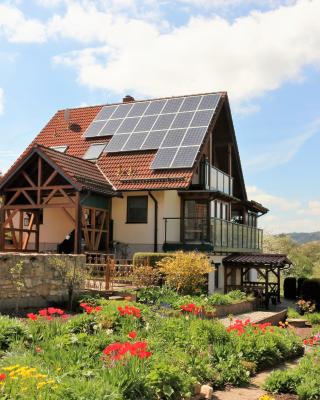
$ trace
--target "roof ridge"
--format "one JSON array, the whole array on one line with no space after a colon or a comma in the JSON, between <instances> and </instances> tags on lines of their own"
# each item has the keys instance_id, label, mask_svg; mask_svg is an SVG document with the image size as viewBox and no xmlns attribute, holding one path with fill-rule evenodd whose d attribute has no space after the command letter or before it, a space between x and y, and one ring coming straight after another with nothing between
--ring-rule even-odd
<instances>
[{"instance_id":1,"label":"roof ridge","mask_svg":"<svg viewBox=\"0 0 320 400\"><path fill-rule=\"evenodd\" d=\"M140 100L136 100L125 103L123 101L110 103L91 105L92 106L66 108L62 109L58 109L57 112L61 112L67 110L76 110L89 108L100 107L116 105L124 104L141 103L139 102L153 101L165 99L169 99L185 97L199 96L202 95L219 94L223 96L227 96L227 91L218 91L214 92L210 92L198 93L188 94L173 96L166 96L162 97L148 98Z\"/></svg>"}]
</instances>

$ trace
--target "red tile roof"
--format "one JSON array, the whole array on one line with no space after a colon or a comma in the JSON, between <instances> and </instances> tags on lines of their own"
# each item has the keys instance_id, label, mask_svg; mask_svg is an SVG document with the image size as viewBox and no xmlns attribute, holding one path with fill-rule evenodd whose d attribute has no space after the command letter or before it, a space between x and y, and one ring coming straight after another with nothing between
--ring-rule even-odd
<instances>
[{"instance_id":1,"label":"red tile roof","mask_svg":"<svg viewBox=\"0 0 320 400\"><path fill-rule=\"evenodd\" d=\"M191 183L193 173L193 169L172 169L169 171L161 170L157 171L150 168L152 161L154 157L155 151L142 151L138 152L111 154L104 154L96 164L102 172L109 180L115 190L135 190L158 189L187 189ZM111 138L100 138L84 139L84 133L90 124L104 105L97 106L69 109L69 124L65 119L65 110L58 111L38 135L22 155L25 155L28 150L36 144L47 147L68 145L67 154L81 158L92 143L108 142ZM69 128L71 124L77 124L81 131L75 131ZM9 171L5 176L11 172Z\"/></svg>"}]
</instances>

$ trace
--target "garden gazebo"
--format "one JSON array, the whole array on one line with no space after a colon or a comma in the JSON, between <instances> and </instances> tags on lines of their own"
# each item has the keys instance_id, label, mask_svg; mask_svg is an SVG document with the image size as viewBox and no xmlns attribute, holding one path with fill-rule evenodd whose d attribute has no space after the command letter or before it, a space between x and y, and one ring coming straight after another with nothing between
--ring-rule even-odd
<instances>
[{"instance_id":1,"label":"garden gazebo","mask_svg":"<svg viewBox=\"0 0 320 400\"><path fill-rule=\"evenodd\" d=\"M266 308L268 308L270 299L277 303L280 303L280 283L281 271L290 267L292 263L285 254L232 254L224 258L223 262L224 266L224 292L226 293L232 290L241 290L247 293L252 293L262 298ZM234 284L232 277L240 275L240 284ZM252 274L251 271L256 271L256 274Z\"/></svg>"}]
</instances>

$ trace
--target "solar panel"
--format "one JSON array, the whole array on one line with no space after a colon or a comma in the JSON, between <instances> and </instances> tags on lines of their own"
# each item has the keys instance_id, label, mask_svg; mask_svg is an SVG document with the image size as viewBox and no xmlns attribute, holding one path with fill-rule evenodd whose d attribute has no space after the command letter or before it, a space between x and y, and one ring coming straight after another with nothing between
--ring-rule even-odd
<instances>
[{"instance_id":1,"label":"solar panel","mask_svg":"<svg viewBox=\"0 0 320 400\"><path fill-rule=\"evenodd\" d=\"M162 142L167 132L168 131L164 130L162 131L153 131L149 133L145 141L141 147L142 150L151 149L159 149Z\"/></svg>"},{"instance_id":2,"label":"solar panel","mask_svg":"<svg viewBox=\"0 0 320 400\"><path fill-rule=\"evenodd\" d=\"M152 130L159 130L168 129L170 126L175 117L176 114L165 114L163 115L159 115L159 116L156 122L152 128Z\"/></svg>"},{"instance_id":3,"label":"solar panel","mask_svg":"<svg viewBox=\"0 0 320 400\"><path fill-rule=\"evenodd\" d=\"M116 120L109 120L105 123L104 121L104 125L105 124L102 130L100 131L99 136L103 136L112 135L116 132L121 123L122 123L123 119L118 119Z\"/></svg>"},{"instance_id":4,"label":"solar panel","mask_svg":"<svg viewBox=\"0 0 320 400\"><path fill-rule=\"evenodd\" d=\"M199 106L198 109L198 110L209 109L215 109L220 98L220 95L216 94L211 94L209 95L205 95L203 96Z\"/></svg>"},{"instance_id":5,"label":"solar panel","mask_svg":"<svg viewBox=\"0 0 320 400\"><path fill-rule=\"evenodd\" d=\"M183 112L185 113L180 113L176 114L176 116L172 124L171 128L184 128L188 127L194 115L194 112Z\"/></svg>"},{"instance_id":6,"label":"solar panel","mask_svg":"<svg viewBox=\"0 0 320 400\"><path fill-rule=\"evenodd\" d=\"M106 145L105 143L101 144L92 144L88 149L85 154L84 153L83 159L90 160L97 160L100 156L104 149L105 149Z\"/></svg>"},{"instance_id":7,"label":"solar panel","mask_svg":"<svg viewBox=\"0 0 320 400\"><path fill-rule=\"evenodd\" d=\"M180 98L176 98L168 99L167 103L166 104L161 113L163 114L166 113L175 113L179 111L180 107L183 102L184 98L182 97Z\"/></svg>"},{"instance_id":8,"label":"solar panel","mask_svg":"<svg viewBox=\"0 0 320 400\"><path fill-rule=\"evenodd\" d=\"M194 96L190 97L186 97L179 111L181 112L186 111L192 111L197 110L197 108L201 99L201 96Z\"/></svg>"},{"instance_id":9,"label":"solar panel","mask_svg":"<svg viewBox=\"0 0 320 400\"><path fill-rule=\"evenodd\" d=\"M152 116L141 117L140 122L139 122L135 129L135 131L150 131L157 118L156 114Z\"/></svg>"},{"instance_id":10,"label":"solar panel","mask_svg":"<svg viewBox=\"0 0 320 400\"><path fill-rule=\"evenodd\" d=\"M94 137L98 136L99 133L105 124L105 121L94 121L89 127L86 132L86 136L87 138Z\"/></svg>"},{"instance_id":11,"label":"solar panel","mask_svg":"<svg viewBox=\"0 0 320 400\"><path fill-rule=\"evenodd\" d=\"M105 136L113 136L104 151L109 152L115 152L145 150L158 150L151 168L184 168L194 160L207 131L221 96L220 94L206 94L144 101L104 106L85 132L85 137L89 138ZM91 157L89 150L89 155L84 156Z\"/></svg>"},{"instance_id":12,"label":"solar panel","mask_svg":"<svg viewBox=\"0 0 320 400\"><path fill-rule=\"evenodd\" d=\"M131 134L124 134L120 135L116 135L112 137L105 150L105 152L120 152L122 148L128 139L130 135Z\"/></svg>"},{"instance_id":13,"label":"solar panel","mask_svg":"<svg viewBox=\"0 0 320 400\"><path fill-rule=\"evenodd\" d=\"M196 112L192 121L191 124L192 127L204 126L208 127L208 124L209 126L213 114L213 110L207 110L203 111L198 111Z\"/></svg>"},{"instance_id":14,"label":"solar panel","mask_svg":"<svg viewBox=\"0 0 320 400\"><path fill-rule=\"evenodd\" d=\"M152 163L151 168L154 169L159 169L170 168L170 166L172 162L177 151L177 148L162 148L164 149L159 149Z\"/></svg>"},{"instance_id":15,"label":"solar panel","mask_svg":"<svg viewBox=\"0 0 320 400\"><path fill-rule=\"evenodd\" d=\"M193 166L196 157L200 146L192 146L188 147L180 147L177 152L175 157L171 165L171 168L188 168Z\"/></svg>"},{"instance_id":16,"label":"solar panel","mask_svg":"<svg viewBox=\"0 0 320 400\"><path fill-rule=\"evenodd\" d=\"M139 132L131 135L125 145L122 149L122 151L128 151L139 150L141 146L145 140L148 134L148 132Z\"/></svg>"},{"instance_id":17,"label":"solar panel","mask_svg":"<svg viewBox=\"0 0 320 400\"><path fill-rule=\"evenodd\" d=\"M180 146L184 136L186 132L186 129L178 129L174 130L169 130L162 144L161 145L162 148L167 147L176 147Z\"/></svg>"},{"instance_id":18,"label":"solar panel","mask_svg":"<svg viewBox=\"0 0 320 400\"><path fill-rule=\"evenodd\" d=\"M116 110L117 106L116 105L114 106L104 106L98 114L95 119L96 120L106 120L110 118L115 110Z\"/></svg>"},{"instance_id":19,"label":"solar panel","mask_svg":"<svg viewBox=\"0 0 320 400\"><path fill-rule=\"evenodd\" d=\"M139 117L135 117L131 118L125 118L117 131L117 134L122 133L130 133L133 131L137 124L140 119Z\"/></svg>"},{"instance_id":20,"label":"solar panel","mask_svg":"<svg viewBox=\"0 0 320 400\"><path fill-rule=\"evenodd\" d=\"M148 107L145 112L145 115L150 115L159 114L163 108L167 100L157 100L150 102L150 103Z\"/></svg>"},{"instance_id":21,"label":"solar panel","mask_svg":"<svg viewBox=\"0 0 320 400\"><path fill-rule=\"evenodd\" d=\"M113 119L120 118L125 118L133 106L133 104L120 104L122 105L118 105L118 107L115 111L112 116Z\"/></svg>"},{"instance_id":22,"label":"solar panel","mask_svg":"<svg viewBox=\"0 0 320 400\"><path fill-rule=\"evenodd\" d=\"M198 128L189 128L181 144L183 146L188 146L197 145L201 144L203 140L207 130L205 127L202 127Z\"/></svg>"},{"instance_id":23,"label":"solar panel","mask_svg":"<svg viewBox=\"0 0 320 400\"><path fill-rule=\"evenodd\" d=\"M138 116L142 116L144 113L150 102L137 102L139 103L135 103L129 113L128 112L128 117Z\"/></svg>"}]
</instances>

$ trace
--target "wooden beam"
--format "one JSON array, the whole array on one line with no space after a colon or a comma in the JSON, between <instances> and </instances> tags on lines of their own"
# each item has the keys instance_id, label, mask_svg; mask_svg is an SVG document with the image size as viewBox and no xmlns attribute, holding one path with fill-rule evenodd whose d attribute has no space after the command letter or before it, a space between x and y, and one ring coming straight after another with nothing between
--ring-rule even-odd
<instances>
[{"instance_id":1,"label":"wooden beam","mask_svg":"<svg viewBox=\"0 0 320 400\"><path fill-rule=\"evenodd\" d=\"M9 201L4 207L11 205L21 194L22 193L21 190L17 190L17 191Z\"/></svg>"},{"instance_id":2,"label":"wooden beam","mask_svg":"<svg viewBox=\"0 0 320 400\"><path fill-rule=\"evenodd\" d=\"M62 208L66 207L66 208L70 207L70 203L60 203L58 204L43 204L37 205L39 204L33 205L15 205L14 208L18 210L32 210L50 208ZM13 208L13 206L5 206L4 209L9 210Z\"/></svg>"},{"instance_id":3,"label":"wooden beam","mask_svg":"<svg viewBox=\"0 0 320 400\"><path fill-rule=\"evenodd\" d=\"M45 187L55 178L58 173L55 169L50 175L43 185Z\"/></svg>"},{"instance_id":4,"label":"wooden beam","mask_svg":"<svg viewBox=\"0 0 320 400\"><path fill-rule=\"evenodd\" d=\"M22 170L22 174L23 176L33 188L36 186L35 184L29 176L24 170Z\"/></svg>"},{"instance_id":5,"label":"wooden beam","mask_svg":"<svg viewBox=\"0 0 320 400\"><path fill-rule=\"evenodd\" d=\"M38 188L37 193L37 204L39 204L40 206L41 200L41 195L42 177L42 159L39 155L38 158L38 177L37 184Z\"/></svg>"},{"instance_id":6,"label":"wooden beam","mask_svg":"<svg viewBox=\"0 0 320 400\"><path fill-rule=\"evenodd\" d=\"M29 223L28 228L28 232L26 236L23 241L22 248L22 250L25 250L27 248L31 234L32 233L36 231L32 231L32 227L34 223L35 215L36 214L32 213Z\"/></svg>"},{"instance_id":7,"label":"wooden beam","mask_svg":"<svg viewBox=\"0 0 320 400\"><path fill-rule=\"evenodd\" d=\"M96 241L94 246L94 250L98 250L99 249L99 245L100 243L103 230L104 225L106 218L106 212L107 211L103 212L103 217L100 229L98 230L98 234L96 238Z\"/></svg>"},{"instance_id":8,"label":"wooden beam","mask_svg":"<svg viewBox=\"0 0 320 400\"><path fill-rule=\"evenodd\" d=\"M74 253L76 254L80 254L81 252L81 240L82 234L81 223L82 217L81 219L81 214L80 193L76 191L75 211L75 232L74 249Z\"/></svg>"},{"instance_id":9,"label":"wooden beam","mask_svg":"<svg viewBox=\"0 0 320 400\"><path fill-rule=\"evenodd\" d=\"M14 229L14 227L12 219L12 217L9 221L10 230L12 237L13 243L15 247L16 250L18 250L18 244ZM8 216L10 216L10 212L9 211Z\"/></svg>"},{"instance_id":10,"label":"wooden beam","mask_svg":"<svg viewBox=\"0 0 320 400\"><path fill-rule=\"evenodd\" d=\"M33 200L26 191L22 190L22 193L29 202L31 204L35 204L35 202Z\"/></svg>"},{"instance_id":11,"label":"wooden beam","mask_svg":"<svg viewBox=\"0 0 320 400\"><path fill-rule=\"evenodd\" d=\"M37 187L39 186L31 187L26 187L12 188L4 189L4 191L5 193L10 192L16 192L17 190L34 191L41 189L46 190L50 190L62 188L60 189L73 189L74 191L74 187L70 185L49 185L45 187L43 186Z\"/></svg>"}]
</instances>

